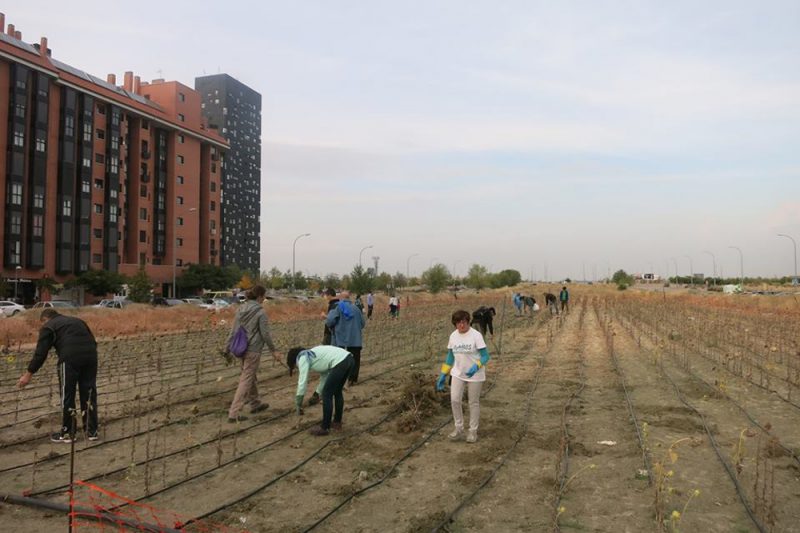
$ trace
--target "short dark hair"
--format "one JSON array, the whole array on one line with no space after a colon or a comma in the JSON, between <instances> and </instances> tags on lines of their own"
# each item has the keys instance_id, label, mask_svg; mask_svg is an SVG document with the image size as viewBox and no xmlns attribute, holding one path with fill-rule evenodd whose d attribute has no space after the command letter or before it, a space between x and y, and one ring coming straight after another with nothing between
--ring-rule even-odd
<instances>
[{"instance_id":1,"label":"short dark hair","mask_svg":"<svg viewBox=\"0 0 800 533\"><path fill-rule=\"evenodd\" d=\"M59 316L59 314L57 310L53 308L48 308L44 310L43 310L40 316L40 320L45 320L45 319L49 320L54 317Z\"/></svg>"},{"instance_id":2,"label":"short dark hair","mask_svg":"<svg viewBox=\"0 0 800 533\"><path fill-rule=\"evenodd\" d=\"M330 296L332 297L336 295L336 291L332 288L327 288L324 292L325 295Z\"/></svg>"},{"instance_id":3,"label":"short dark hair","mask_svg":"<svg viewBox=\"0 0 800 533\"><path fill-rule=\"evenodd\" d=\"M255 285L250 289L246 292L245 298L249 300L255 300L260 297L265 296L267 290L263 286L259 285Z\"/></svg>"},{"instance_id":4,"label":"short dark hair","mask_svg":"<svg viewBox=\"0 0 800 533\"><path fill-rule=\"evenodd\" d=\"M293 347L287 352L287 356L286 361L290 376L293 374L293 371L296 367L296 361L298 354L307 348L301 347Z\"/></svg>"},{"instance_id":5,"label":"short dark hair","mask_svg":"<svg viewBox=\"0 0 800 533\"><path fill-rule=\"evenodd\" d=\"M458 324L457 323L465 320L469 322L470 320L470 312L463 310L459 310L452 313L451 321L454 326Z\"/></svg>"}]
</instances>

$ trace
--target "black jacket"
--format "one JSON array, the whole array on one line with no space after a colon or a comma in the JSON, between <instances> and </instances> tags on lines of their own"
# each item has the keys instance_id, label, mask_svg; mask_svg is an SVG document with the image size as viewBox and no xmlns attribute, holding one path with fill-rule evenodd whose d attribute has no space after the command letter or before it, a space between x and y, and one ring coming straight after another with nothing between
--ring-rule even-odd
<instances>
[{"instance_id":1,"label":"black jacket","mask_svg":"<svg viewBox=\"0 0 800 533\"><path fill-rule=\"evenodd\" d=\"M324 330L322 345L332 345L332 329L325 325ZM334 298L330 300L329 299L327 312L329 313L331 310L335 309L339 302L339 298Z\"/></svg>"},{"instance_id":2,"label":"black jacket","mask_svg":"<svg viewBox=\"0 0 800 533\"><path fill-rule=\"evenodd\" d=\"M90 329L84 321L75 317L59 315L48 320L40 330L37 344L34 355L28 367L28 371L32 374L36 373L44 363L51 348L55 347L58 357L58 362L67 362L77 365L82 365L97 359L97 343Z\"/></svg>"}]
</instances>

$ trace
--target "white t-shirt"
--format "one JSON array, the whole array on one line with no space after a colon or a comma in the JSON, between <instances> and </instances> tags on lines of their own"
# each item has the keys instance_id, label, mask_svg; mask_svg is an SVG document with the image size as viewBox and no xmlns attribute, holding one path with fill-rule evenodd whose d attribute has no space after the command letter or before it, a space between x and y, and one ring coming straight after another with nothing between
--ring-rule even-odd
<instances>
[{"instance_id":1,"label":"white t-shirt","mask_svg":"<svg viewBox=\"0 0 800 533\"><path fill-rule=\"evenodd\" d=\"M450 374L464 381L473 382L480 382L485 381L486 377L485 372L485 367L483 367L469 379L466 374L473 364L480 362L480 356L479 349L486 348L486 344L481 333L471 327L466 333L462 334L457 330L452 333L449 339L448 346L448 350L452 350L455 360L452 368Z\"/></svg>"}]
</instances>

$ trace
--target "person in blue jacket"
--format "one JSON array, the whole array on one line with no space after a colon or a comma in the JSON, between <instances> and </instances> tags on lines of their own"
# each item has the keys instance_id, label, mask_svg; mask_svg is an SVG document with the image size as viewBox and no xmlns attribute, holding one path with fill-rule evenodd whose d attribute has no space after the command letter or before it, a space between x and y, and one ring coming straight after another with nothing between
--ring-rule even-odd
<instances>
[{"instance_id":1,"label":"person in blue jacket","mask_svg":"<svg viewBox=\"0 0 800 533\"><path fill-rule=\"evenodd\" d=\"M345 350L334 346L322 345L309 349L299 347L291 348L287 354L287 364L291 376L295 368L299 370L298 382L295 399L296 411L298 415L303 414L302 407L310 370L320 373L320 381L313 395L308 404L313 405L322 399L323 418L321 424L311 429L310 434L317 436L328 435L330 430L341 430L344 404L343 388L346 380L354 365L354 360L352 354Z\"/></svg>"},{"instance_id":2,"label":"person in blue jacket","mask_svg":"<svg viewBox=\"0 0 800 533\"><path fill-rule=\"evenodd\" d=\"M350 300L350 291L342 291L339 296L339 301L328 313L325 325L333 331L333 335L331 344L344 349L353 355L354 365L349 377L349 385L355 385L358 380L363 341L362 336L362 330L366 323L363 315L360 311Z\"/></svg>"},{"instance_id":3,"label":"person in blue jacket","mask_svg":"<svg viewBox=\"0 0 800 533\"><path fill-rule=\"evenodd\" d=\"M450 336L446 360L442 366L436 385L437 391L443 391L448 373L452 377L450 395L455 428L448 436L451 440L459 440L464 437L464 425L462 403L464 388L467 388L470 415L469 428L466 434L466 442L471 443L477 442L480 412L479 402L482 385L486 378L485 366L490 358L483 335L470 326L470 313L464 310L460 310L453 313L451 320L456 329Z\"/></svg>"}]
</instances>

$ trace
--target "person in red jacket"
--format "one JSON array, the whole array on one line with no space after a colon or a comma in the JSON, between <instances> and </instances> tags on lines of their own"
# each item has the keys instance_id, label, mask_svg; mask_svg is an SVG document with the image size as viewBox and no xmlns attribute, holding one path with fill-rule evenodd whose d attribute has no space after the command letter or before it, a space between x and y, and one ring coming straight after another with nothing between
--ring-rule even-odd
<instances>
[{"instance_id":1,"label":"person in red jacket","mask_svg":"<svg viewBox=\"0 0 800 533\"><path fill-rule=\"evenodd\" d=\"M57 366L60 386L62 414L62 426L60 431L51 435L51 441L69 443L75 438L73 431L73 414L75 410L75 389L77 384L79 392L83 426L89 441L98 440L97 392L96 381L98 360L96 340L87 324L79 318L61 315L52 307L41 312L40 319L44 324L40 330L35 352L26 372L21 376L17 384L18 388L24 388L44 363L51 348L55 347L58 358Z\"/></svg>"}]
</instances>

